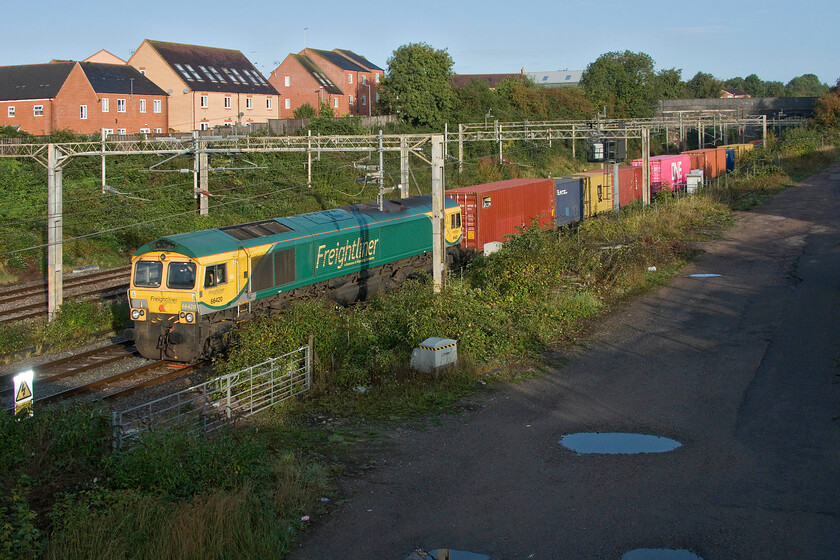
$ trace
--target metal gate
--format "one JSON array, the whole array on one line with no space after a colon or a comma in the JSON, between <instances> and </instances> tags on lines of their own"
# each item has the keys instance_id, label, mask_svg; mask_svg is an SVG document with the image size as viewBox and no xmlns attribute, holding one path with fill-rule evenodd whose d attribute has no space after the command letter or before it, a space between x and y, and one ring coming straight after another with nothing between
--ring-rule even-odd
<instances>
[{"instance_id":1,"label":"metal gate","mask_svg":"<svg viewBox=\"0 0 840 560\"><path fill-rule=\"evenodd\" d=\"M287 399L308 392L311 387L311 346L304 346L291 352L237 372L225 375L193 387L112 414L112 443L116 450L128 445L141 434L148 431L173 426L181 427L192 433L208 433L240 418L249 416Z\"/></svg>"}]
</instances>

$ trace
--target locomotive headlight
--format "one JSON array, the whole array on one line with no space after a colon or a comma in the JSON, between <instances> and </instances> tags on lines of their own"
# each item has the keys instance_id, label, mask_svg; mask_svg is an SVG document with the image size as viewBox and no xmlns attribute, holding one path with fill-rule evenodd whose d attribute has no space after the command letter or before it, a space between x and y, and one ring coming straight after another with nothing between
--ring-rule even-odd
<instances>
[{"instance_id":1,"label":"locomotive headlight","mask_svg":"<svg viewBox=\"0 0 840 560\"><path fill-rule=\"evenodd\" d=\"M131 311L131 317L134 321L135 320L139 319L142 314L141 310L135 309Z\"/></svg>"},{"instance_id":2,"label":"locomotive headlight","mask_svg":"<svg viewBox=\"0 0 840 560\"><path fill-rule=\"evenodd\" d=\"M194 317L193 313L186 313L185 318L187 322L192 323L194 319Z\"/></svg>"}]
</instances>

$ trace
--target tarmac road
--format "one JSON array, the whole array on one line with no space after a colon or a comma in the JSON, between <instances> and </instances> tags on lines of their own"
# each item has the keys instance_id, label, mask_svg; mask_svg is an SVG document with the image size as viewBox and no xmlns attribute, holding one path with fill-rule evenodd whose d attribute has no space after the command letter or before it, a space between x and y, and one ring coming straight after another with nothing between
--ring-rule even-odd
<instances>
[{"instance_id":1,"label":"tarmac road","mask_svg":"<svg viewBox=\"0 0 840 560\"><path fill-rule=\"evenodd\" d=\"M840 201L840 164L785 191L756 211L742 214L723 240L701 244L706 253L671 284L632 303L604 320L597 336L585 350L565 355L568 361L538 378L492 389L473 410L444 419L442 425L396 435L374 469L341 487L348 499L315 525L291 559L405 559L415 550L453 549L483 554L495 560L526 559L620 559L625 552L641 548L687 549L703 559L839 559L840 555ZM673 438L683 445L669 453L624 455L578 454L557 444L565 434L594 431L643 433ZM720 274L698 279L690 274Z\"/></svg>"}]
</instances>

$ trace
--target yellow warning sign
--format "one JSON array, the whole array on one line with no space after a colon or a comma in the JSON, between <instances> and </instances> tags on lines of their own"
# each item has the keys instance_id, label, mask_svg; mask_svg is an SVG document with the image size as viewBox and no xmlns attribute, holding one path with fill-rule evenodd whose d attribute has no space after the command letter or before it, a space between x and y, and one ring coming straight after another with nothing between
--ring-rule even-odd
<instances>
[{"instance_id":1,"label":"yellow warning sign","mask_svg":"<svg viewBox=\"0 0 840 560\"><path fill-rule=\"evenodd\" d=\"M26 382L21 382L20 386L16 395L15 400L17 402L29 399L33 396L31 390Z\"/></svg>"},{"instance_id":2,"label":"yellow warning sign","mask_svg":"<svg viewBox=\"0 0 840 560\"><path fill-rule=\"evenodd\" d=\"M28 416L32 415L32 410L33 396L32 385L34 378L34 372L31 370L20 373L14 377L15 411L16 416L24 412Z\"/></svg>"}]
</instances>

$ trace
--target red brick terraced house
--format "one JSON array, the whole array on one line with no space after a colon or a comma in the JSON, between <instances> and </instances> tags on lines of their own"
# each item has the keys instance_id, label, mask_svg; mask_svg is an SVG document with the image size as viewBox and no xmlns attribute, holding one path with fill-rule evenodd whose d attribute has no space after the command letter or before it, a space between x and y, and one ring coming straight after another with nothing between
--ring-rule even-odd
<instances>
[{"instance_id":1,"label":"red brick terraced house","mask_svg":"<svg viewBox=\"0 0 840 560\"><path fill-rule=\"evenodd\" d=\"M172 131L183 132L208 129L212 127L238 124L265 123L272 118L280 118L280 99L277 91L245 56L238 50L148 40L144 41L127 62L148 77L169 94L169 126Z\"/></svg>"},{"instance_id":2,"label":"red brick terraced house","mask_svg":"<svg viewBox=\"0 0 840 560\"><path fill-rule=\"evenodd\" d=\"M292 118L296 109L307 103L317 110L322 102L328 104L337 116L348 114L348 106L346 97L343 92L308 55L290 53L282 63L270 75L268 80L279 92L283 105L281 114L283 118Z\"/></svg>"},{"instance_id":3,"label":"red brick terraced house","mask_svg":"<svg viewBox=\"0 0 840 560\"><path fill-rule=\"evenodd\" d=\"M368 116L375 114L374 104L379 98L377 89L384 71L363 57L349 50L337 49L330 51L308 48L296 54L292 53L270 74L269 81L280 93L283 104L283 118L292 118L294 110L307 102L317 109L322 101L328 103L337 116L355 115Z\"/></svg>"},{"instance_id":4,"label":"red brick terraced house","mask_svg":"<svg viewBox=\"0 0 840 560\"><path fill-rule=\"evenodd\" d=\"M125 134L167 132L168 127L167 114L168 97L164 91L135 69L126 65L71 61L43 64L0 67L0 126L12 126L34 135L47 135L57 130L67 129L80 134L100 133L104 128L106 133Z\"/></svg>"}]
</instances>

